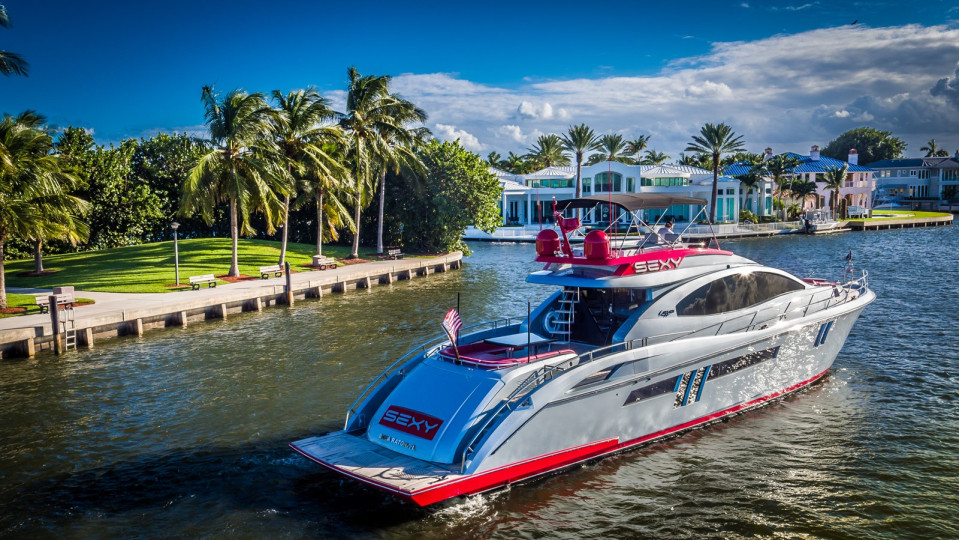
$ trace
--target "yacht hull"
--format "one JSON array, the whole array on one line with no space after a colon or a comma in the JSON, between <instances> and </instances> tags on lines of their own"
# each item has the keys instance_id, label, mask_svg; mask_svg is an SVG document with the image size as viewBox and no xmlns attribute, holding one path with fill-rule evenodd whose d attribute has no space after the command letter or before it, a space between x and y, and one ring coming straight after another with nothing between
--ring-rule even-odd
<instances>
[{"instance_id":1,"label":"yacht hull","mask_svg":"<svg viewBox=\"0 0 959 540\"><path fill-rule=\"evenodd\" d=\"M608 356L588 369L594 372L634 362L650 369L578 390L575 383L584 379L583 369L571 369L534 394L529 405L511 412L485 439L470 459L462 463L439 464L406 456L370 441L366 430L350 433L343 431L290 443L293 451L337 473L385 491L397 497L424 507L451 498L494 490L684 433L759 407L814 384L826 375L858 316L871 299L866 297L858 308L841 314L832 313L780 331L770 327L765 336L732 346L728 338L702 339L683 348L685 357L665 354L666 347L649 346L647 350ZM697 356L700 352L721 347L723 352Z\"/></svg>"}]
</instances>

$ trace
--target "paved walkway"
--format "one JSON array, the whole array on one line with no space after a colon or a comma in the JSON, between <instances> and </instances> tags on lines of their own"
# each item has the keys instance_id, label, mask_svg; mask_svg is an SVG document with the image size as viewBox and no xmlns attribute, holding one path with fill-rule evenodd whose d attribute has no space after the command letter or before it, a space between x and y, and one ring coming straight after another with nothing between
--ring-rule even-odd
<instances>
[{"instance_id":1,"label":"paved walkway","mask_svg":"<svg viewBox=\"0 0 959 540\"><path fill-rule=\"evenodd\" d=\"M254 279L233 283L220 283L214 288L202 287L198 290L186 290L167 293L116 293L75 290L75 297L95 300L95 304L78 306L76 310L77 320L92 323L97 320L112 318L127 320L137 317L141 313L175 312L200 306L280 294L284 292L286 276L266 279ZM432 265L461 260L462 254L458 252L452 254L428 258L409 258L397 260L385 260L349 265L327 270L303 271L294 270L290 277L293 291L297 291L313 287L329 286L336 283L400 272L426 265ZM0 319L0 331L45 327L50 328L50 314L33 314ZM6 292L38 295L51 293L51 289L8 288Z\"/></svg>"}]
</instances>

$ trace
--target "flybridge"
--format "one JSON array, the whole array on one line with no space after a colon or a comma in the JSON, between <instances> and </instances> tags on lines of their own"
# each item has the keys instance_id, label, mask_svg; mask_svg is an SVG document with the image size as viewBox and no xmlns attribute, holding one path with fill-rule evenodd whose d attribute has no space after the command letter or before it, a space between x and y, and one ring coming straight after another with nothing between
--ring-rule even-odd
<instances>
[{"instance_id":1,"label":"flybridge","mask_svg":"<svg viewBox=\"0 0 959 540\"><path fill-rule=\"evenodd\" d=\"M642 219L639 211L653 209L665 210L674 205L699 205L703 207L697 216L690 220L690 224L705 216L706 201L700 198L671 196L662 194L618 194L607 197L597 196L586 197L554 203L554 213L559 233L552 229L541 230L536 239L537 261L553 265L575 265L616 267L615 275L641 274L676 269L682 265L685 258L691 255L732 255L731 251L720 251L714 234L712 241L716 249L707 248L703 243L689 244L682 241L682 235L686 229L676 235L669 227L658 228L664 217L651 224ZM586 209L588 214L605 205L615 206L632 218L622 235L616 230L610 235L615 223L603 230L596 229L586 233L582 247L574 249L569 238L582 227L579 218L566 218L562 213L576 209Z\"/></svg>"}]
</instances>

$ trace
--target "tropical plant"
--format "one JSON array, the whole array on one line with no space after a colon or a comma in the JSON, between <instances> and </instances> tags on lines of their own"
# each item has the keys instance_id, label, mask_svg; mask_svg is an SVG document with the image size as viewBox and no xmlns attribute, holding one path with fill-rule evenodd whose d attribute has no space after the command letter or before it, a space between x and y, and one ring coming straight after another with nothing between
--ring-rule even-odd
<instances>
[{"instance_id":1,"label":"tropical plant","mask_svg":"<svg viewBox=\"0 0 959 540\"><path fill-rule=\"evenodd\" d=\"M361 210L372 202L375 175L380 174L382 212L382 189L385 185L385 175L388 169L396 169L401 163L416 164L410 148L422 135L422 131L408 128L407 123L414 121L425 121L426 113L411 103L390 93L389 85L391 80L390 76L361 76L354 66L348 69L349 84L347 95L347 111L340 122L348 141L348 161L354 183L354 221L356 228L350 258L357 258L359 250ZM382 217L378 234L378 244L382 244ZM382 245L377 248L382 251Z\"/></svg>"},{"instance_id":2,"label":"tropical plant","mask_svg":"<svg viewBox=\"0 0 959 540\"><path fill-rule=\"evenodd\" d=\"M502 155L495 151L491 151L487 156L486 160L489 165L493 167L500 167L503 159Z\"/></svg>"},{"instance_id":3,"label":"tropical plant","mask_svg":"<svg viewBox=\"0 0 959 540\"><path fill-rule=\"evenodd\" d=\"M383 233L384 223L386 179L388 170L398 173L401 169L409 169L421 176L426 173L423 164L414 149L422 144L432 133L425 127L411 128L407 125L416 122L425 122L427 118L426 112L409 102L391 93L388 114L393 118L393 125L384 129L384 134L388 143L388 153L381 155L379 193L379 204L377 226L377 254L382 254L384 249Z\"/></svg>"},{"instance_id":4,"label":"tropical plant","mask_svg":"<svg viewBox=\"0 0 959 540\"><path fill-rule=\"evenodd\" d=\"M606 134L601 137L597 149L599 152L590 156L586 165L592 165L606 161L614 161L628 164L632 164L633 160L627 155L627 146L623 139L622 135L616 134Z\"/></svg>"},{"instance_id":5,"label":"tropical plant","mask_svg":"<svg viewBox=\"0 0 959 540\"><path fill-rule=\"evenodd\" d=\"M776 187L780 202L779 206L783 211L783 221L787 221L785 198L789 192L789 188L791 187L793 170L800 164L800 160L793 155L789 154L781 154L771 158L766 161L765 166L766 170L771 177Z\"/></svg>"},{"instance_id":6,"label":"tropical plant","mask_svg":"<svg viewBox=\"0 0 959 540\"><path fill-rule=\"evenodd\" d=\"M79 219L88 204L70 193L78 181L60 167L59 157L52 153L54 148L51 136L41 127L45 119L31 110L16 116L5 115L0 125L0 310L7 307L3 259L5 243L13 237L41 241L48 238L61 238L73 241L79 240L85 233L85 227Z\"/></svg>"},{"instance_id":7,"label":"tropical plant","mask_svg":"<svg viewBox=\"0 0 959 540\"><path fill-rule=\"evenodd\" d=\"M930 139L926 144L926 145L920 148L920 151L926 152L925 157L948 157L949 154L947 150L938 147L935 139Z\"/></svg>"},{"instance_id":8,"label":"tropical plant","mask_svg":"<svg viewBox=\"0 0 959 540\"><path fill-rule=\"evenodd\" d=\"M96 145L91 135L82 128L69 127L61 133L56 145L62 166L67 168L79 181L75 195L91 203L85 218L91 232L80 249L101 249L157 241L152 232L169 225L169 215L164 213L161 197L145 179L139 177L134 173L133 162L139 147L137 140L129 139L123 141L117 146L104 147Z\"/></svg>"},{"instance_id":9,"label":"tropical plant","mask_svg":"<svg viewBox=\"0 0 959 540\"><path fill-rule=\"evenodd\" d=\"M835 210L838 203L840 195L840 189L846 180L848 173L848 164L845 164L841 167L828 167L824 175L824 180L826 189L830 190L830 207L834 215L839 217Z\"/></svg>"},{"instance_id":10,"label":"tropical plant","mask_svg":"<svg viewBox=\"0 0 959 540\"><path fill-rule=\"evenodd\" d=\"M28 76L28 69L29 65L23 57L16 53L5 51L0 51L0 73L7 76L14 75ZM11 24L8 14L4 5L0 4L0 27L10 28Z\"/></svg>"},{"instance_id":11,"label":"tropical plant","mask_svg":"<svg viewBox=\"0 0 959 540\"><path fill-rule=\"evenodd\" d=\"M315 201L316 209L316 255L322 256L323 241L328 237L334 241L338 239L338 230L344 228L355 232L356 228L347 206L355 204L352 190L353 182L349 175L349 170L344 167L336 168L310 167L305 170L303 175L298 181L295 207L300 207ZM340 132L339 139L326 142L322 147L324 153L342 164L346 159L346 142Z\"/></svg>"},{"instance_id":12,"label":"tropical plant","mask_svg":"<svg viewBox=\"0 0 959 540\"><path fill-rule=\"evenodd\" d=\"M748 209L749 196L752 191L759 188L762 184L767 173L766 165L764 161L764 156L757 154L746 154L740 156L739 164L750 167L745 174L735 176L741 183L742 200L741 209Z\"/></svg>"},{"instance_id":13,"label":"tropical plant","mask_svg":"<svg viewBox=\"0 0 959 540\"><path fill-rule=\"evenodd\" d=\"M799 199L801 208L805 208L805 203L808 198L817 196L817 185L815 181L798 179L791 184L790 190L793 196Z\"/></svg>"},{"instance_id":14,"label":"tropical plant","mask_svg":"<svg viewBox=\"0 0 959 540\"><path fill-rule=\"evenodd\" d=\"M508 156L501 162L506 171L516 174L523 174L531 172L531 168L523 156L518 155L513 152L509 152Z\"/></svg>"},{"instance_id":15,"label":"tropical plant","mask_svg":"<svg viewBox=\"0 0 959 540\"><path fill-rule=\"evenodd\" d=\"M710 221L715 222L716 216L718 193L718 179L721 154L742 151L744 147L742 136L736 135L728 125L724 123L716 125L708 123L701 128L700 134L692 137L693 142L689 143L685 150L712 155L712 162L713 180L710 210Z\"/></svg>"},{"instance_id":16,"label":"tropical plant","mask_svg":"<svg viewBox=\"0 0 959 540\"><path fill-rule=\"evenodd\" d=\"M400 175L406 183L392 182L388 190L391 201L396 210L394 217L402 227L400 234L404 247L430 252L445 252L459 249L469 253L468 247L461 239L468 224L491 233L502 221L498 204L502 196L500 182L489 172L487 164L477 155L463 148L459 142L439 142L434 139L416 150L425 167L426 174L420 178L412 178L413 171L406 169Z\"/></svg>"},{"instance_id":17,"label":"tropical plant","mask_svg":"<svg viewBox=\"0 0 959 540\"><path fill-rule=\"evenodd\" d=\"M555 166L568 166L570 163L569 157L565 154L565 145L562 139L558 136L553 134L539 136L535 144L528 149L527 155L537 168L543 168Z\"/></svg>"},{"instance_id":18,"label":"tropical plant","mask_svg":"<svg viewBox=\"0 0 959 540\"><path fill-rule=\"evenodd\" d=\"M711 166L712 160L712 156L702 153L686 154L681 152L679 161L677 162L681 165L699 168L709 170Z\"/></svg>"},{"instance_id":19,"label":"tropical plant","mask_svg":"<svg viewBox=\"0 0 959 540\"><path fill-rule=\"evenodd\" d=\"M328 106L328 102L313 88L290 91L285 95L277 89L271 93L277 105L273 118L273 135L281 153L285 158L285 167L292 181L292 189L286 192L283 203L283 226L279 264L284 264L289 230L289 217L291 196L295 195L295 189L307 176L314 177L346 176L346 171L343 165L324 151L323 143L340 138L340 129L323 123L334 118L335 114Z\"/></svg>"},{"instance_id":20,"label":"tropical plant","mask_svg":"<svg viewBox=\"0 0 959 540\"><path fill-rule=\"evenodd\" d=\"M575 198L582 198L582 165L585 152L593 151L598 149L599 143L596 135L593 130L584 124L574 126L569 126L567 133L561 136L562 143L565 150L573 153L576 160L576 169Z\"/></svg>"},{"instance_id":21,"label":"tropical plant","mask_svg":"<svg viewBox=\"0 0 959 540\"><path fill-rule=\"evenodd\" d=\"M626 142L626 153L631 156L635 156L635 160L639 160L641 152L647 148L650 137L650 135L641 135L637 138Z\"/></svg>"},{"instance_id":22,"label":"tropical plant","mask_svg":"<svg viewBox=\"0 0 959 540\"><path fill-rule=\"evenodd\" d=\"M821 149L821 155L844 161L848 158L849 151L853 148L857 149L859 164L866 165L880 160L901 158L908 144L896 137L892 136L891 132L878 130L867 127L860 127L843 133Z\"/></svg>"},{"instance_id":23,"label":"tropical plant","mask_svg":"<svg viewBox=\"0 0 959 540\"><path fill-rule=\"evenodd\" d=\"M210 131L209 150L201 156L187 178L182 194L180 213L186 217L198 212L207 223L211 223L216 205L221 202L229 202L232 255L229 276L239 277L237 241L240 233L254 234L248 220L252 212L259 211L265 215L267 232L272 233L284 209L278 196L285 196L291 189L289 177L271 135L273 112L260 93L248 94L237 88L221 98L210 85L202 88L201 98L205 111L205 118Z\"/></svg>"},{"instance_id":24,"label":"tropical plant","mask_svg":"<svg viewBox=\"0 0 959 540\"><path fill-rule=\"evenodd\" d=\"M670 159L670 156L652 149L653 150L647 150L643 158L640 162L641 164L654 165L660 165L664 163Z\"/></svg>"}]
</instances>

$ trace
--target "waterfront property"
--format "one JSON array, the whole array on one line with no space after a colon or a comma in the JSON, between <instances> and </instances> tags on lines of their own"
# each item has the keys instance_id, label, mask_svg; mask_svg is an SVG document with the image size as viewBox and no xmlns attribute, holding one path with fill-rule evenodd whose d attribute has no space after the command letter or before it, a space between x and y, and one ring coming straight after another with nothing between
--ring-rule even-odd
<instances>
[{"instance_id":1,"label":"waterfront property","mask_svg":"<svg viewBox=\"0 0 959 540\"><path fill-rule=\"evenodd\" d=\"M612 161L582 167L582 192L584 196L629 193L656 193L684 197L711 199L712 172L701 168L679 165L631 165ZM575 198L576 167L557 167L553 166L528 174L512 174L492 167L490 171L498 177L503 188L501 207L504 225L528 225L553 222L553 202ZM741 182L725 174L719 178L717 206L717 222L738 222L741 203ZM703 208L696 205L678 205L667 209L644 212L642 217L651 222L663 215L670 216L679 221L689 221ZM747 202L747 207L760 215L772 214L772 183L767 181ZM610 206L605 206L586 216L583 222L589 224L610 223ZM626 216L620 211L612 219L626 220Z\"/></svg>"},{"instance_id":2,"label":"waterfront property","mask_svg":"<svg viewBox=\"0 0 959 540\"><path fill-rule=\"evenodd\" d=\"M872 169L858 164L858 151L851 149L847 161L821 156L818 146L813 145L808 156L789 152L782 154L799 162L787 177L792 180L811 181L816 183L816 196L798 202L804 211L830 207L830 189L826 187L825 176L829 170L847 167L847 176L839 191L839 196L846 201L847 207L859 207L867 210L872 208L872 195L875 185ZM724 169L724 173L729 176L745 175L750 169L750 164L738 163ZM772 148L766 148L764 157L767 161L773 157ZM771 178L767 177L767 181L772 182Z\"/></svg>"},{"instance_id":3,"label":"waterfront property","mask_svg":"<svg viewBox=\"0 0 959 540\"><path fill-rule=\"evenodd\" d=\"M951 157L932 157L882 160L868 164L876 173L876 200L878 204L904 205L933 210L944 208L951 211L953 204L959 204L959 150Z\"/></svg>"}]
</instances>

